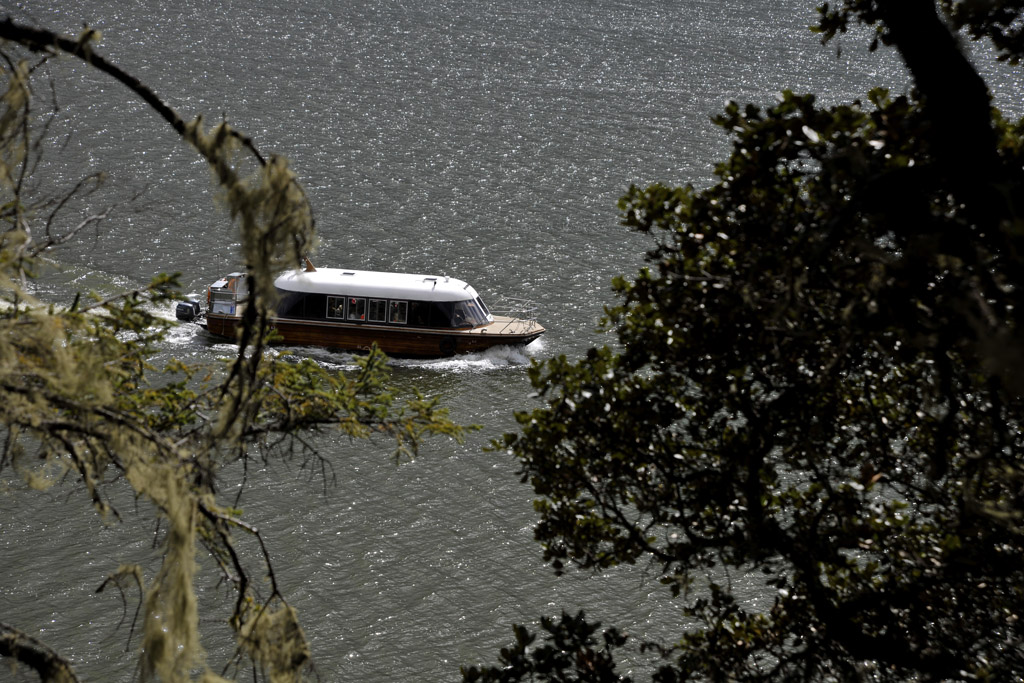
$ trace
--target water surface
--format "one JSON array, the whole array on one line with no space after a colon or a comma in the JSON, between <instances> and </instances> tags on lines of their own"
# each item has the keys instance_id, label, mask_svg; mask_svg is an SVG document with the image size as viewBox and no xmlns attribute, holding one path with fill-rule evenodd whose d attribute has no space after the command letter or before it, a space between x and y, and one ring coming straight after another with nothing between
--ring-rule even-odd
<instances>
[{"instance_id":1,"label":"water surface","mask_svg":"<svg viewBox=\"0 0 1024 683\"><path fill-rule=\"evenodd\" d=\"M867 54L863 35L824 49L810 32L814 1L688 0L677 2L439 0L250 2L52 0L4 5L13 17L76 33L84 21L103 31L102 52L156 90L185 117L228 118L264 151L287 155L312 197L321 240L315 262L327 266L449 274L471 282L491 303L501 293L532 298L549 333L524 351L503 349L457 359L395 363L396 385L441 395L456 421L483 427L462 445L436 440L415 461L396 465L381 445L320 440L337 478L331 488L299 463L273 463L242 499L246 517L266 534L279 580L304 621L320 674L327 681L457 680L459 665L491 660L511 638L511 624L586 606L589 615L641 637L667 637L678 630L677 609L645 566L598 575L552 576L532 538L532 496L507 454L482 451L488 440L515 426L511 412L529 407L528 361L566 354L573 358L604 339L595 331L615 274L636 271L648 243L619 226L614 203L632 182L708 185L730 142L709 120L730 99L770 104L782 89L817 92L825 103L847 102L879 84L906 91L907 78L892 53ZM69 144L39 171L51 187L65 187L90 170L108 170L110 191L88 210L120 202L104 228L57 255L64 271L40 284L41 295L66 300L77 287L108 293L142 284L159 271L181 271L187 290L198 297L215 278L239 267L235 232L215 200L207 170L164 123L116 84L67 59L54 69ZM103 524L69 483L45 493L0 495L0 619L39 635L78 664L84 681L129 681L133 673L119 597L93 591L122 562L154 563L150 521L125 499L122 523ZM201 581L212 662L222 662L231 649L217 620L227 612L222 591L207 574ZM184 325L171 336L164 353L201 363L232 351ZM342 373L352 364L346 355L295 349ZM1002 104L1013 103L1020 75L1004 74L996 92ZM763 589L755 579L736 578L742 594L755 601Z\"/></svg>"}]
</instances>

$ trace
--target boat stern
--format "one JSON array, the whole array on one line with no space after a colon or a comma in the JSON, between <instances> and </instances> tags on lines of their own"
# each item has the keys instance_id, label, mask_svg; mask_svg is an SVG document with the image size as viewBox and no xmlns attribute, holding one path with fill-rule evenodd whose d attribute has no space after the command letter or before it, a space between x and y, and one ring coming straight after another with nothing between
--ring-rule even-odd
<instances>
[{"instance_id":1,"label":"boat stern","mask_svg":"<svg viewBox=\"0 0 1024 683\"><path fill-rule=\"evenodd\" d=\"M215 315L222 316L239 317L248 291L245 273L237 272L225 276L209 286L207 301L207 313L209 317Z\"/></svg>"}]
</instances>

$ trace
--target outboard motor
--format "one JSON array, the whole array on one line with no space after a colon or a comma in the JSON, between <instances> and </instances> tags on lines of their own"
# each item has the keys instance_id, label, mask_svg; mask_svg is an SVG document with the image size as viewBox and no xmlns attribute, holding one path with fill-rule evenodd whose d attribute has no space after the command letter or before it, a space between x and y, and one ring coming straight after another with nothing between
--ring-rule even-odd
<instances>
[{"instance_id":1,"label":"outboard motor","mask_svg":"<svg viewBox=\"0 0 1024 683\"><path fill-rule=\"evenodd\" d=\"M189 322L193 322L199 315L201 310L200 303L194 300L177 303L175 313L178 320Z\"/></svg>"}]
</instances>

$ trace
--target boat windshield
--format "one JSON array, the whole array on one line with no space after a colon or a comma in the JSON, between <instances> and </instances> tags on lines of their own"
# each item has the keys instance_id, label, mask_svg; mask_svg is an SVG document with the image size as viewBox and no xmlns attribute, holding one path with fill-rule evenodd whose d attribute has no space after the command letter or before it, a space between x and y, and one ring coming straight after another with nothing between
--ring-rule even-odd
<instances>
[{"instance_id":1,"label":"boat windshield","mask_svg":"<svg viewBox=\"0 0 1024 683\"><path fill-rule=\"evenodd\" d=\"M455 303L453 322L457 326L471 325L476 326L486 324L489 322L487 315L474 299Z\"/></svg>"}]
</instances>

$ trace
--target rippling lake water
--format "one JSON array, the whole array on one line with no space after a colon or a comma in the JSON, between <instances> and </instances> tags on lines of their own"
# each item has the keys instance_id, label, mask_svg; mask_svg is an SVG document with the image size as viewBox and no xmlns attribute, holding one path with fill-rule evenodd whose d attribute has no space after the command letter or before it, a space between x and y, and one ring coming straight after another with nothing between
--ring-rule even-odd
<instances>
[{"instance_id":1,"label":"rippling lake water","mask_svg":"<svg viewBox=\"0 0 1024 683\"><path fill-rule=\"evenodd\" d=\"M730 142L709 120L730 99L767 104L783 89L818 93L824 103L850 101L878 85L905 92L908 78L892 53L868 54L863 33L824 48L806 28L815 20L814 2L793 0L681 0L677 2L438 0L156 1L3 1L4 14L76 34L84 22L103 31L101 52L148 84L186 118L226 119L253 137L262 151L287 155L312 197L321 241L314 262L328 266L449 274L471 282L488 300L505 294L533 299L547 334L524 351L499 350L456 359L394 363L396 385L441 395L456 422L482 425L463 445L433 441L416 461L395 465L385 447L321 440L338 480L329 488L297 464L272 464L241 501L247 518L263 530L275 559L278 579L302 618L324 681L458 680L458 665L492 661L511 637L511 625L585 606L590 616L644 638L678 633L677 609L646 567L632 567L602 575L552 576L532 538L532 493L507 455L482 450L489 440L514 427L512 412L531 406L526 369L532 357L577 356L603 340L595 330L615 274L635 272L648 243L619 226L614 204L632 182L707 185ZM178 271L195 297L219 275L239 267L234 229L216 204L207 169L154 114L117 84L66 59L54 71L70 144L38 172L53 187L66 186L91 169L110 172L106 202L122 201L102 230L57 254L63 271L39 284L41 294L61 301L79 288L109 293L146 283L154 273ZM153 562L151 523L123 500L124 522L104 525L70 484L39 495L6 490L0 498L0 620L39 635L78 664L84 681L128 681L133 673L118 596L93 591L122 562ZM168 340L165 355L210 362L232 350L183 325ZM1020 74L1006 73L998 80L997 103L1019 116ZM347 355L295 349L342 373L352 364ZM203 578L203 599L222 616L222 591ZM214 637L208 644L213 662L223 661L231 645ZM755 601L762 587L752 579L740 591Z\"/></svg>"}]
</instances>

